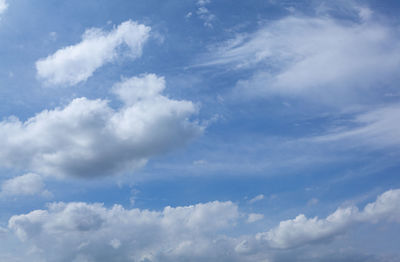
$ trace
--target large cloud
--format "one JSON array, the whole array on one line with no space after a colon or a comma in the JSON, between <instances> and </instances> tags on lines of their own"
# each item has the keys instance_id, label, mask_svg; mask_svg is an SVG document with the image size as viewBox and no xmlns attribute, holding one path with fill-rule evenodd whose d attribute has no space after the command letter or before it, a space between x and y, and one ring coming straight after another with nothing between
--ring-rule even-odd
<instances>
[{"instance_id":1,"label":"large cloud","mask_svg":"<svg viewBox=\"0 0 400 262\"><path fill-rule=\"evenodd\" d=\"M84 97L75 99L65 107L52 110L46 110L23 122L14 117L0 122L0 136L4 138L0 143L0 160L3 166L30 170L41 174L52 175L71 175L85 177L113 174L117 172L143 165L149 157L164 153L170 150L183 145L201 133L203 128L189 118L198 111L191 101L179 101L170 99L161 94L166 85L164 79L155 75L149 74L144 76L130 78L114 86L113 91L123 102L123 106L117 110L110 107L107 100L90 100Z\"/></svg>"},{"instance_id":2,"label":"large cloud","mask_svg":"<svg viewBox=\"0 0 400 262\"><path fill-rule=\"evenodd\" d=\"M329 261L318 246L340 234L344 234L346 229L361 223L371 223L392 221L400 223L400 189L388 191L379 196L376 201L366 205L361 212L354 206L339 209L324 219L313 218L309 219L302 214L291 220L283 221L276 227L264 233L240 236L239 232L244 232L242 225L247 222L238 210L238 206L231 202L221 202L217 201L182 207L167 207L160 211L154 211L135 209L126 209L118 205L108 208L100 204L76 203L53 203L43 210L37 210L10 218L8 226L30 249L30 255L50 261L154 261L305 261ZM293 248L311 245L310 254L304 253L299 248L297 255ZM345 254L338 253L338 261L346 261ZM356 259L347 261L365 261L365 255ZM378 259L372 259L369 261L385 261Z\"/></svg>"},{"instance_id":3,"label":"large cloud","mask_svg":"<svg viewBox=\"0 0 400 262\"><path fill-rule=\"evenodd\" d=\"M153 211L134 209L129 210L117 205L109 209L99 204L73 203L67 204L63 203L51 204L47 210L37 210L25 215L15 216L10 219L9 226L23 240L34 244L37 250L43 250L48 261L176 261L198 261L201 256L204 262L208 257L214 261L218 252L223 261L230 261L223 257L225 238L219 239L217 232L221 232L226 228L231 227L238 217L237 206L231 202L215 202L183 207L167 207L160 211Z\"/></svg>"},{"instance_id":4,"label":"large cloud","mask_svg":"<svg viewBox=\"0 0 400 262\"><path fill-rule=\"evenodd\" d=\"M322 101L326 100L337 103L349 96L358 96L356 90L378 87L393 84L393 79L397 77L397 73L400 63L400 52L399 35L396 29L377 22L365 14L369 9L360 9L358 21L340 21L328 16L307 17L298 15L290 15L282 19L267 24L252 34L240 34L235 38L216 47L202 61L203 65L210 66L227 66L233 70L250 69L253 75L248 78L240 80L237 84L237 91L252 96L267 95L282 95L295 96L302 95Z\"/></svg>"},{"instance_id":5,"label":"large cloud","mask_svg":"<svg viewBox=\"0 0 400 262\"><path fill-rule=\"evenodd\" d=\"M50 84L60 84L73 85L86 80L93 74L95 70L107 63L114 61L122 50L121 45L126 45L128 48L126 55L130 56L133 59L139 57L142 52L142 47L149 37L150 27L134 22L129 20L121 24L110 32L106 32L100 29L96 28L89 29L83 34L81 42L75 45L69 46L61 49L49 56L36 62L36 67L38 76Z\"/></svg>"}]
</instances>

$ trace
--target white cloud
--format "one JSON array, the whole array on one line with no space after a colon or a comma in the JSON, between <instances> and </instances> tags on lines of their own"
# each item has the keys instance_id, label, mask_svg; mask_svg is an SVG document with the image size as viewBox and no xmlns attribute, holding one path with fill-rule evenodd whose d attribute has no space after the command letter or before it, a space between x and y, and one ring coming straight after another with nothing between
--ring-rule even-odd
<instances>
[{"instance_id":1,"label":"white cloud","mask_svg":"<svg viewBox=\"0 0 400 262\"><path fill-rule=\"evenodd\" d=\"M266 232L253 235L246 234L241 237L237 232L243 232L240 222L245 222L249 228L249 220L243 220L237 205L231 202L221 202L217 201L182 207L166 207L160 211L154 211L135 209L126 209L118 205L108 208L100 204L76 203L52 203L44 210L36 210L26 214L11 217L8 224L10 234L16 234L22 242L20 245L31 247L30 257L48 261L100 261L168 261L235 261L239 262L262 261L278 262L285 261L297 261L300 256L303 261L324 261L324 246L331 250L327 241L361 223L375 223L400 222L400 189L388 191L379 196L376 201L368 204L360 211L354 206L340 208L324 219L310 218L300 215L294 219L283 221L276 227ZM310 246L297 251L310 251L310 253L293 253L294 247ZM246 216L258 219L263 215L253 213ZM342 253L344 257L334 261L346 261L346 256Z\"/></svg>"},{"instance_id":2,"label":"white cloud","mask_svg":"<svg viewBox=\"0 0 400 262\"><path fill-rule=\"evenodd\" d=\"M150 27L128 20L109 32L106 32L98 28L93 28L86 30L82 37L82 41L75 45L64 47L53 54L36 62L37 76L48 83L56 85L60 84L67 85L73 85L86 80L100 67L107 63L113 62L120 56L121 50L120 45L126 45L130 51L126 51L126 55L134 59L140 56L142 52L142 47L149 37Z\"/></svg>"},{"instance_id":3,"label":"white cloud","mask_svg":"<svg viewBox=\"0 0 400 262\"><path fill-rule=\"evenodd\" d=\"M252 213L251 212L248 216L247 222L249 223L253 223L263 219L264 217L264 215L262 214Z\"/></svg>"},{"instance_id":4,"label":"white cloud","mask_svg":"<svg viewBox=\"0 0 400 262\"><path fill-rule=\"evenodd\" d=\"M0 0L0 14L2 14L8 7L8 2L7 4L6 0Z\"/></svg>"},{"instance_id":5,"label":"white cloud","mask_svg":"<svg viewBox=\"0 0 400 262\"><path fill-rule=\"evenodd\" d=\"M240 80L237 84L237 91L251 96L270 95L278 95L293 96L304 95L310 98L315 98L322 102L332 101L336 103L357 96L356 90L372 88L379 88L384 85L393 83L393 79L398 77L397 70L400 65L400 48L398 32L394 29L374 21L345 22L326 17L319 17L289 16L280 20L267 24L253 34L242 34L216 47L199 63L204 66L230 66L231 70L244 69L252 69L253 75L249 78ZM365 17L371 14L364 10L361 15Z\"/></svg>"},{"instance_id":6,"label":"white cloud","mask_svg":"<svg viewBox=\"0 0 400 262\"><path fill-rule=\"evenodd\" d=\"M260 194L255 197L249 200L249 202L250 204L260 201L264 199L264 195L262 194Z\"/></svg>"},{"instance_id":7,"label":"white cloud","mask_svg":"<svg viewBox=\"0 0 400 262\"><path fill-rule=\"evenodd\" d=\"M40 175L29 173L24 175L13 178L7 180L2 183L1 188L0 196L29 196L38 195L49 196L51 193L45 189L45 186Z\"/></svg>"},{"instance_id":8,"label":"white cloud","mask_svg":"<svg viewBox=\"0 0 400 262\"><path fill-rule=\"evenodd\" d=\"M196 13L200 19L204 21L204 26L211 28L213 28L213 23L211 23L215 20L216 16L212 13L209 10L206 6L207 5L211 3L211 1L209 0L200 0L198 1L197 2L198 8L196 12Z\"/></svg>"},{"instance_id":9,"label":"white cloud","mask_svg":"<svg viewBox=\"0 0 400 262\"><path fill-rule=\"evenodd\" d=\"M274 248L283 248L283 249L296 247L328 240L340 234L344 233L346 229L355 224L363 222L375 223L381 221L391 221L400 222L400 189L388 191L379 196L376 201L365 206L364 210L360 211L354 205L346 208L339 208L333 213L324 219L319 219L318 217L308 218L302 214L298 215L296 218L280 222L279 226L270 230L267 232L258 234L257 238L261 240L265 240L268 245Z\"/></svg>"},{"instance_id":10,"label":"white cloud","mask_svg":"<svg viewBox=\"0 0 400 262\"><path fill-rule=\"evenodd\" d=\"M107 100L80 98L75 99L65 107L52 110L46 110L23 122L14 117L0 122L0 136L4 138L0 142L0 159L3 166L30 170L44 175L70 175L84 177L92 177L102 175L110 175L142 166L152 156L161 154L183 145L201 133L203 128L189 118L198 111L191 101L179 101L167 98L161 94L165 86L165 79L152 74L142 76L126 79L113 87L113 91L123 103L122 107L117 110L110 107Z\"/></svg>"},{"instance_id":11,"label":"white cloud","mask_svg":"<svg viewBox=\"0 0 400 262\"><path fill-rule=\"evenodd\" d=\"M393 104L391 105L387 105L383 107L356 115L351 121L349 125L340 126L332 130L328 134L312 138L313 141L320 142L345 141L348 144L353 145L357 143L363 145L368 145L380 148L382 147L387 148L393 146L400 146L400 138L398 134L400 133L400 104Z\"/></svg>"},{"instance_id":12,"label":"white cloud","mask_svg":"<svg viewBox=\"0 0 400 262\"><path fill-rule=\"evenodd\" d=\"M226 228L232 227L238 216L237 206L231 202L216 202L173 208L168 206L161 211L153 211L134 209L129 210L117 205L109 209L99 204L73 203L56 203L49 205L48 210L37 210L25 215L14 216L9 221L9 226L24 242L33 244L39 249L47 250L43 253L37 253L38 256L44 256L49 261L73 261L78 258L86 258L90 261L117 261L183 261L193 255L192 261L202 261L199 257L219 259L209 252L218 252L222 254L224 250L218 251L218 248L225 248L219 241L218 232L222 232ZM223 261L229 261L221 257Z\"/></svg>"}]
</instances>

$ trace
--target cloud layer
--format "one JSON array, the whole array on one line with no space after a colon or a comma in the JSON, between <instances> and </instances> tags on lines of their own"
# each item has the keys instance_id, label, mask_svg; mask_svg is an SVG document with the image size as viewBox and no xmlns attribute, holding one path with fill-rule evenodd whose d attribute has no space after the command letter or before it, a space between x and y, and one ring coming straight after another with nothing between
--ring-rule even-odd
<instances>
[{"instance_id":1,"label":"cloud layer","mask_svg":"<svg viewBox=\"0 0 400 262\"><path fill-rule=\"evenodd\" d=\"M107 100L90 100L84 97L75 99L65 107L52 110L46 110L22 123L16 116L0 122L0 136L8 138L0 141L0 159L3 166L28 170L47 175L69 175L83 177L91 177L114 174L119 172L133 169L146 163L149 157L167 152L183 145L201 133L203 128L189 118L197 112L195 105L189 101L177 101L162 95L165 85L165 79L152 74L137 77L133 77L115 85L113 91L124 104L117 110L110 107Z\"/></svg>"},{"instance_id":2,"label":"cloud layer","mask_svg":"<svg viewBox=\"0 0 400 262\"><path fill-rule=\"evenodd\" d=\"M106 32L98 28L93 28L89 29L83 34L81 42L75 45L65 47L57 51L53 54L36 62L37 76L46 81L46 83L54 85L73 85L86 80L100 67L107 63L113 62L119 57L122 50L125 50L124 54L134 59L140 56L142 52L142 47L149 37L150 27L128 20L124 22L110 32ZM124 45L127 47L127 50L120 47Z\"/></svg>"},{"instance_id":3,"label":"cloud layer","mask_svg":"<svg viewBox=\"0 0 400 262\"><path fill-rule=\"evenodd\" d=\"M301 214L294 219L283 221L276 227L268 231L251 236L229 236L233 229L248 221L243 220L237 205L231 202L221 202L217 201L182 207L167 207L160 211L154 211L135 209L126 209L118 205L108 209L101 204L75 203L52 203L44 210L36 210L27 214L10 217L8 227L27 245L33 247L30 254L49 261L111 261L147 261L288 261L281 258L283 252L293 257L293 247L312 246L311 262L318 258L319 246L338 235L343 234L350 227L361 223L400 222L400 189L388 191L379 196L376 201L366 205L361 212L354 206L340 208L324 219L308 218ZM255 218L252 222L259 220L261 214L248 214ZM361 259L353 261L366 261Z\"/></svg>"}]
</instances>

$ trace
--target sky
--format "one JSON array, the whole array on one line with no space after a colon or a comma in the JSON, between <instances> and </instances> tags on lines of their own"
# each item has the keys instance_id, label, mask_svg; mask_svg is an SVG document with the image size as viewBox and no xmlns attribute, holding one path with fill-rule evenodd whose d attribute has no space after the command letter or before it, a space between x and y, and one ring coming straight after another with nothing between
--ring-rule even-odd
<instances>
[{"instance_id":1,"label":"sky","mask_svg":"<svg viewBox=\"0 0 400 262\"><path fill-rule=\"evenodd\" d=\"M164 1L112 0L58 1L0 0L0 262L100 262L237 261L284 262L288 261L357 262L400 262L400 163L400 73L400 3L396 1L253 0L249 1L210 0Z\"/></svg>"}]
</instances>

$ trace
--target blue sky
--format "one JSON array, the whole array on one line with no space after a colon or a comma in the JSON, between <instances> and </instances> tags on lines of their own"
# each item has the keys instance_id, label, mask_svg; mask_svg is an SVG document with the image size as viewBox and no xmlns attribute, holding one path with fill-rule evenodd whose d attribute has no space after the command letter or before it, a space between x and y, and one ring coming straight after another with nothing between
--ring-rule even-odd
<instances>
[{"instance_id":1,"label":"blue sky","mask_svg":"<svg viewBox=\"0 0 400 262\"><path fill-rule=\"evenodd\" d=\"M399 261L400 209L399 151L400 145L400 93L398 89L400 61L400 4L396 1L234 1L220 0L160 1L56 1L0 0L0 257L0 261L134 261L140 262L173 261L256 261L272 262L295 261Z\"/></svg>"}]
</instances>

